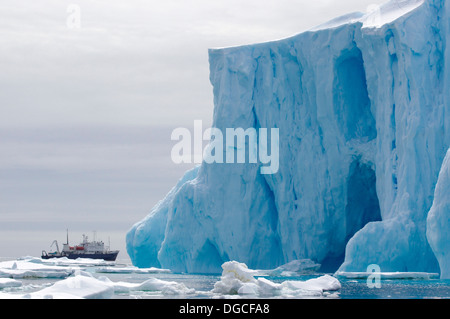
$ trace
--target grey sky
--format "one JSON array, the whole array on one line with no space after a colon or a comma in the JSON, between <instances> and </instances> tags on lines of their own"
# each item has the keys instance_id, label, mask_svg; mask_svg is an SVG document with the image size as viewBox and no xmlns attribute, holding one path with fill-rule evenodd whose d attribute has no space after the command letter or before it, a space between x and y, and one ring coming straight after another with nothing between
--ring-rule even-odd
<instances>
[{"instance_id":1,"label":"grey sky","mask_svg":"<svg viewBox=\"0 0 450 319\"><path fill-rule=\"evenodd\" d=\"M213 105L212 88L209 81L208 48L223 47L268 41L294 35L343 14L355 11L365 11L370 4L379 4L385 1L345 0L338 1L326 0L302 1L174 0L154 1L134 0L122 1L110 0L34 1L2 0L0 6L0 147L0 256L39 255L42 249L47 249L53 239L64 240L66 227L71 230L73 240L81 239L81 233L95 230L106 239L110 234L112 245L122 250L121 258L126 258L124 239L127 230L149 212L153 205L165 195L189 166L178 166L171 162L170 151L174 143L170 140L170 131L179 126L192 127L195 119L203 120L205 127L211 124ZM81 8L81 29L67 28L68 7L72 2Z\"/></svg>"}]
</instances>

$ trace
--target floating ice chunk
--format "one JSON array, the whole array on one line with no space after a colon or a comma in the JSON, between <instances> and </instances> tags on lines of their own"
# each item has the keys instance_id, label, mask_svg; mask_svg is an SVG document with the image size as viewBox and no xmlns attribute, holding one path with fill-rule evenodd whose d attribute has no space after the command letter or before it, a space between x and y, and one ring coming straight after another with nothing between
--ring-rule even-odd
<instances>
[{"instance_id":1,"label":"floating ice chunk","mask_svg":"<svg viewBox=\"0 0 450 319\"><path fill-rule=\"evenodd\" d=\"M53 285L51 287L45 288L37 292L32 293L23 296L23 298L40 299L77 299L81 298L86 299L108 299L112 297L114 293L114 285L106 281L97 279L85 272L81 272L80 274L57 282Z\"/></svg>"},{"instance_id":2,"label":"floating ice chunk","mask_svg":"<svg viewBox=\"0 0 450 319\"><path fill-rule=\"evenodd\" d=\"M332 291L337 291L341 289L341 285L337 278L327 275L305 281L285 281L279 284L270 281L264 278L258 278L258 282L260 289L260 295L265 296L275 295L296 297L309 296L323 296L325 292Z\"/></svg>"},{"instance_id":3,"label":"floating ice chunk","mask_svg":"<svg viewBox=\"0 0 450 319\"><path fill-rule=\"evenodd\" d=\"M282 283L282 286L286 287L292 290L299 290L316 291L322 293L326 291L336 291L341 289L341 285L337 278L329 275L325 275L320 277L308 280L303 282L301 281L286 281Z\"/></svg>"},{"instance_id":4,"label":"floating ice chunk","mask_svg":"<svg viewBox=\"0 0 450 319\"><path fill-rule=\"evenodd\" d=\"M14 279L4 278L0 278L0 289L12 287L18 287L22 286L22 282L19 281Z\"/></svg>"},{"instance_id":5,"label":"floating ice chunk","mask_svg":"<svg viewBox=\"0 0 450 319\"><path fill-rule=\"evenodd\" d=\"M254 283L243 283L241 287L237 290L238 295L256 295L259 293L259 289L260 289L259 285Z\"/></svg>"},{"instance_id":6,"label":"floating ice chunk","mask_svg":"<svg viewBox=\"0 0 450 319\"><path fill-rule=\"evenodd\" d=\"M254 291L255 285L258 283L254 276L258 273L257 271L248 269L247 265L245 264L234 261L223 263L222 267L223 271L222 276L220 281L216 282L214 286L213 293L226 294L238 294L240 290L242 292L252 290L250 291ZM253 284L250 286L245 286L245 284Z\"/></svg>"},{"instance_id":7,"label":"floating ice chunk","mask_svg":"<svg viewBox=\"0 0 450 319\"><path fill-rule=\"evenodd\" d=\"M160 291L164 295L181 295L194 294L196 290L187 287L181 283L170 281L165 281L155 278L151 278L142 283L138 284L125 282L119 282L113 283L114 289L117 292L142 291Z\"/></svg>"},{"instance_id":8,"label":"floating ice chunk","mask_svg":"<svg viewBox=\"0 0 450 319\"><path fill-rule=\"evenodd\" d=\"M241 263L234 261L229 261L231 262L227 262L222 265L223 273L222 275L229 277L235 278L243 282L252 282L256 279L254 277L258 272L257 270L253 270L249 269L247 265L243 263Z\"/></svg>"},{"instance_id":9,"label":"floating ice chunk","mask_svg":"<svg viewBox=\"0 0 450 319\"><path fill-rule=\"evenodd\" d=\"M266 296L269 295L278 295L280 290L282 289L282 285L280 284L275 283L265 278L258 278L257 282L258 284L259 291L258 291L260 295Z\"/></svg>"},{"instance_id":10,"label":"floating ice chunk","mask_svg":"<svg viewBox=\"0 0 450 319\"><path fill-rule=\"evenodd\" d=\"M337 278L327 275L305 281L285 281L281 283L276 283L264 278L255 278L259 271L251 270L244 264L233 261L222 264L223 271L221 280L216 283L212 292L217 294L232 295L247 295L270 296L284 296L288 297L315 296L322 296L325 291L336 291L341 289L341 285Z\"/></svg>"}]
</instances>

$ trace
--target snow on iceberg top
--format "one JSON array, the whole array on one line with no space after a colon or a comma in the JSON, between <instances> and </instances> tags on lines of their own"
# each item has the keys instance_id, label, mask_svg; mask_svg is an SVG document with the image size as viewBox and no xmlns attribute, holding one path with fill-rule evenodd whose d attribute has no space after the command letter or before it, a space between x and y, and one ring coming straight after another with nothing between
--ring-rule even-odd
<instances>
[{"instance_id":1,"label":"snow on iceberg top","mask_svg":"<svg viewBox=\"0 0 450 319\"><path fill-rule=\"evenodd\" d=\"M413 11L424 4L425 0L392 0L380 5L370 5L365 13L361 12L354 12L333 19L323 24L321 24L306 31L307 32L313 32L323 30L336 28L348 24L362 23L362 28L379 28L404 16ZM210 48L209 53L218 53L222 54L224 50L247 47L252 47L280 41L298 36L298 34L290 37L259 43L247 45L240 45L234 46ZM304 32L299 33L303 34Z\"/></svg>"},{"instance_id":2,"label":"snow on iceberg top","mask_svg":"<svg viewBox=\"0 0 450 319\"><path fill-rule=\"evenodd\" d=\"M380 5L370 5L367 9L367 13L355 12L339 17L311 29L309 31L315 31L338 27L347 24L359 22L363 24L363 28L379 28L386 24L390 23L414 10L423 4L425 0L392 0Z\"/></svg>"}]
</instances>

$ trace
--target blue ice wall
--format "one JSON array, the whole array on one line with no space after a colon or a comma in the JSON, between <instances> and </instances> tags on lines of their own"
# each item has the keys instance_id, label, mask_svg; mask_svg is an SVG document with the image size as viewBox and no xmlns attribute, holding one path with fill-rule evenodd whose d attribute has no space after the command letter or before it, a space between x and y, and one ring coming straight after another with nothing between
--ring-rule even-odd
<instances>
[{"instance_id":1,"label":"blue ice wall","mask_svg":"<svg viewBox=\"0 0 450 319\"><path fill-rule=\"evenodd\" d=\"M366 271L369 264L378 264L383 271L415 271L438 272L442 263L428 241L433 232L443 232L432 227L427 238L427 217L433 203L436 184L446 152L450 144L449 75L449 51L447 47L449 10L445 1L408 1L392 1L370 15L351 14L310 31L283 40L253 45L213 50L209 51L210 79L214 89L214 126L224 131L228 128L280 128L280 168L276 175L260 175L260 164L206 164L187 174L161 203L156 206L148 217L134 226L127 235L127 250L134 264L141 267L159 266L182 272L220 272L220 265L227 260L236 260L257 269L274 268L293 260L308 258L322 264L323 270ZM437 244L437 251L448 248Z\"/></svg>"}]
</instances>

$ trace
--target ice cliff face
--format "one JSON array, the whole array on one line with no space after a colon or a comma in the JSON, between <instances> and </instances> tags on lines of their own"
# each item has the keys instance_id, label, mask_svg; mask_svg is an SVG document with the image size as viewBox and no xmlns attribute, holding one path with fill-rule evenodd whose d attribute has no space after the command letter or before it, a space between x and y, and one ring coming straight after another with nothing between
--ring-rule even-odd
<instances>
[{"instance_id":1,"label":"ice cliff face","mask_svg":"<svg viewBox=\"0 0 450 319\"><path fill-rule=\"evenodd\" d=\"M439 262L442 279L450 279L450 197L450 148L442 166L435 192L434 203L428 215L427 233L429 242Z\"/></svg>"},{"instance_id":2,"label":"ice cliff face","mask_svg":"<svg viewBox=\"0 0 450 319\"><path fill-rule=\"evenodd\" d=\"M280 168L276 175L261 175L258 164L204 164L187 174L161 203L156 206L147 218L133 226L127 235L127 250L134 264L141 267L162 267L182 272L220 272L220 267L225 261L236 260L256 269L271 269L296 259L311 259L322 264L323 271L366 271L369 264L378 264L382 271L408 271L439 272L439 263L427 240L427 215L433 203L435 188L443 160L450 143L450 69L446 64L450 59L446 44L449 33L450 10L445 1L393 1L367 15L352 14L291 38L269 43L210 51L210 77L214 90L214 126L224 131L228 128L280 128ZM435 233L444 234L449 230L438 224L428 229L428 239ZM443 209L440 215L449 214L447 205ZM447 248L437 243L438 251Z\"/></svg>"}]
</instances>

